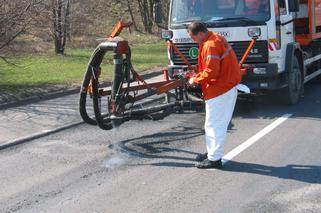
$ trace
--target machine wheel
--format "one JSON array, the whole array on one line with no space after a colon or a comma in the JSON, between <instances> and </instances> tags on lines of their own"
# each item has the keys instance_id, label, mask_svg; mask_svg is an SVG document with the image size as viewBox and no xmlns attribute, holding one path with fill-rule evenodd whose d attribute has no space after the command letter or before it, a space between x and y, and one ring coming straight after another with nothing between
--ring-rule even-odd
<instances>
[{"instance_id":1,"label":"machine wheel","mask_svg":"<svg viewBox=\"0 0 321 213\"><path fill-rule=\"evenodd\" d=\"M303 79L302 74L298 60L297 56L293 57L291 70L289 70L288 75L288 86L280 91L279 99L285 104L292 105L298 103L299 100L303 90Z\"/></svg>"}]
</instances>

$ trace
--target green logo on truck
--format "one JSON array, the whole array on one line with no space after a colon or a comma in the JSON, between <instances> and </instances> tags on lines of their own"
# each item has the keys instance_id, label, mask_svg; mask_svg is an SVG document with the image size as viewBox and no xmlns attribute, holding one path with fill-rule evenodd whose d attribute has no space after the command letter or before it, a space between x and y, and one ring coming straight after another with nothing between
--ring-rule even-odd
<instances>
[{"instance_id":1,"label":"green logo on truck","mask_svg":"<svg viewBox=\"0 0 321 213\"><path fill-rule=\"evenodd\" d=\"M192 47L189 51L189 55L191 59L197 59L199 54L198 48L196 47Z\"/></svg>"}]
</instances>

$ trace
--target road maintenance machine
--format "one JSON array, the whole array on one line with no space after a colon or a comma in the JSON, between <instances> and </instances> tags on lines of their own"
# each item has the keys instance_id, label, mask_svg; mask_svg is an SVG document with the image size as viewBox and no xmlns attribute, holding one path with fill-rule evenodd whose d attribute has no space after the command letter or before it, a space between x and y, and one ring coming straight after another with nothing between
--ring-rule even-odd
<instances>
[{"instance_id":1,"label":"road maintenance machine","mask_svg":"<svg viewBox=\"0 0 321 213\"><path fill-rule=\"evenodd\" d=\"M254 36L258 39L244 63L248 67L247 72L243 77L242 83L246 85L255 93L267 93L275 91L280 100L287 104L296 104L304 91L304 84L314 78L321 82L320 76L321 72L321 0L170 0L170 6L168 24L168 30L162 33L166 34L192 65L197 64L198 54L198 45L191 39L186 30L187 25L194 21L199 21L205 23L209 29L224 36L233 48L240 61L243 54ZM170 79L177 73L184 73L189 69L176 50L170 47L168 51L170 62L168 67ZM162 3L156 2L155 7L155 22L161 25Z\"/></svg>"},{"instance_id":2,"label":"road maintenance machine","mask_svg":"<svg viewBox=\"0 0 321 213\"><path fill-rule=\"evenodd\" d=\"M79 110L82 118L86 123L93 125L98 125L101 129L108 130L129 120L139 119L160 119L174 112L182 112L187 109L192 110L197 110L204 107L201 91L194 88L189 87L187 83L190 76L192 76L195 70L185 56L176 46L168 35L167 31L163 32L162 36L167 42L168 48L173 49L180 57L186 67L186 71L173 74L169 77L168 69L163 69L165 80L147 83L143 77L136 72L131 62L131 50L126 40L122 39L119 35L123 28L129 28L131 23L120 21L115 27L111 35L98 45L89 61L84 77L80 92ZM255 36L246 50L240 63L240 68L245 74L248 68L243 66L243 63L250 52L255 43L257 38ZM152 101L152 105L147 104L146 98L151 96L164 95L161 102Z\"/></svg>"},{"instance_id":3,"label":"road maintenance machine","mask_svg":"<svg viewBox=\"0 0 321 213\"><path fill-rule=\"evenodd\" d=\"M168 77L167 69L164 69L164 76L166 78L162 81L147 83L143 77L136 72L131 62L131 50L127 41L119 36L123 28L129 28L133 23L120 21L115 27L112 33L97 46L90 59L85 73L80 92L79 109L82 119L87 123L93 125L98 125L101 129L108 130L118 126L124 122L129 120L140 119L159 119L175 111L181 111L185 108L195 105L202 105L201 100L192 103L187 100L186 93L186 79L185 74L175 76L171 81ZM149 106L146 102L142 103L147 97L164 94L167 93L163 102ZM93 111L93 115L89 114Z\"/></svg>"}]
</instances>

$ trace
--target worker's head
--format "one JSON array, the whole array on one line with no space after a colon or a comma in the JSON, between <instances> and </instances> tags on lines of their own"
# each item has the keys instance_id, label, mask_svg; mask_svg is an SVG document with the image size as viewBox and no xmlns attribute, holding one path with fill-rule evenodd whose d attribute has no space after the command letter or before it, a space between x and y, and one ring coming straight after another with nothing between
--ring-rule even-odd
<instances>
[{"instance_id":1,"label":"worker's head","mask_svg":"<svg viewBox=\"0 0 321 213\"><path fill-rule=\"evenodd\" d=\"M207 27L202 23L200 22L195 21L190 24L189 25L187 29L188 32L192 39L197 43L202 43L205 39L207 37L208 31Z\"/></svg>"}]
</instances>

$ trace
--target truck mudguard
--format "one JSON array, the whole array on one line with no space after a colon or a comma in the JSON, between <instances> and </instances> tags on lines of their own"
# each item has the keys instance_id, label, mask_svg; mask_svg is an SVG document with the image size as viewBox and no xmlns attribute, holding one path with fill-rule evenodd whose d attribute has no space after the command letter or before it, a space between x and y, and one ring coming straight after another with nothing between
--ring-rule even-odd
<instances>
[{"instance_id":1,"label":"truck mudguard","mask_svg":"<svg viewBox=\"0 0 321 213\"><path fill-rule=\"evenodd\" d=\"M287 45L286 53L285 70L287 72L292 71L292 61L294 56L295 58L297 54L298 59L301 69L303 75L303 79L305 75L305 70L304 66L302 50L301 49L299 43L295 42L292 42Z\"/></svg>"}]
</instances>

